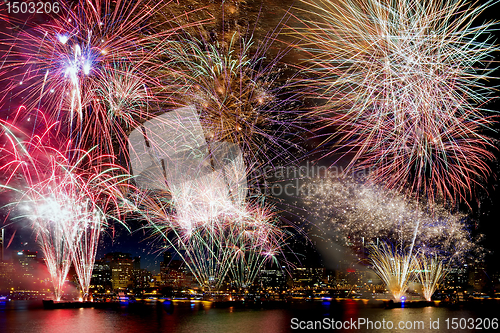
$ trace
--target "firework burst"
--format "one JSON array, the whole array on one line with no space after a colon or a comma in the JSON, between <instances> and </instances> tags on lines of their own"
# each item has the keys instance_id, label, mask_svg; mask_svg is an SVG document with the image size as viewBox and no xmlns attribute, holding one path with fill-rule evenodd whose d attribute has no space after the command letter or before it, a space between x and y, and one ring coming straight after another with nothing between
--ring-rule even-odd
<instances>
[{"instance_id":1,"label":"firework burst","mask_svg":"<svg viewBox=\"0 0 500 333\"><path fill-rule=\"evenodd\" d=\"M161 44L183 27L175 23L176 17L171 18L171 27L167 29L164 21L155 21L154 17L166 10L167 3L145 0L132 3L101 0L78 1L75 5L64 4L60 15L47 24L40 24L5 38L5 44L9 46L4 68L10 80L9 90L21 95L28 110L41 109L53 120L57 120L61 131L72 136L76 144L75 148L89 149L99 144L100 154L116 155L127 151L126 138L128 132L159 112L161 106L169 103L170 90L161 82L160 68L166 65L160 60Z\"/></svg>"},{"instance_id":2,"label":"firework burst","mask_svg":"<svg viewBox=\"0 0 500 333\"><path fill-rule=\"evenodd\" d=\"M288 149L297 145L292 141L298 138L296 134L300 128L297 112L293 110L295 100L292 93L286 94L287 83L283 83L285 66L280 64L280 60L288 50L282 50L274 59L267 59L266 54L274 40L274 36L267 36L257 46L251 35L243 36L236 31L228 43L220 43L215 40L201 40L188 36L180 41L168 43L165 47L167 57L172 60L172 66L178 66L180 76L178 80L185 88L180 90L182 103L195 105L199 111L201 124L208 142L225 142L237 144L244 153L247 163L265 164L277 156L284 157Z\"/></svg>"},{"instance_id":3,"label":"firework burst","mask_svg":"<svg viewBox=\"0 0 500 333\"><path fill-rule=\"evenodd\" d=\"M495 157L490 151L493 147L492 140L484 133L492 124L492 114L485 106L492 98L493 88L485 85L492 77L493 52L498 50L492 39L493 23L473 26L480 16L494 1L487 1L484 5L471 4L466 0L424 1L417 2L404 0L358 2L321 0L316 2L302 1L308 6L303 14L313 18L305 20L303 29L296 30L305 39L302 49L311 56L312 65L308 69L314 76L314 85L320 98L327 102L324 106L314 109L310 114L319 118L321 129L335 129L326 141L337 139L340 145L339 150L353 152L351 166L372 171L368 178L389 187L424 196L431 201L438 197L453 201L467 198L478 183L491 173L487 162Z\"/></svg>"}]
</instances>

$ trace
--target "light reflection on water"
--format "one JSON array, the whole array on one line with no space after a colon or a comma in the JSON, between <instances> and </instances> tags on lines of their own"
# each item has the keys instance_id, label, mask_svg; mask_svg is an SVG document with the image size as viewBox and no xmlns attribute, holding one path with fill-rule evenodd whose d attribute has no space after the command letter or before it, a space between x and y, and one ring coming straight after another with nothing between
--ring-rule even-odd
<instances>
[{"instance_id":1,"label":"light reflection on water","mask_svg":"<svg viewBox=\"0 0 500 333\"><path fill-rule=\"evenodd\" d=\"M352 319L366 318L372 321L393 321L396 326L399 321L424 321L425 325L424 330L401 330L396 327L391 330L375 330L379 332L446 332L445 319L450 318L468 318L500 316L495 309L452 309L435 307L386 309L365 307L354 301L341 302L310 302L288 306L284 309L254 309L233 307L225 308L214 308L206 303L174 303L170 302L137 306L124 306L119 309L66 309L44 310L40 301L12 301L0 305L0 332L61 333L71 332L80 333L107 332L131 333L162 332L234 332L239 333L278 332L293 332L291 325L292 317L303 321L312 320L321 320L326 317L344 321ZM435 321L440 320L440 330L430 329L429 320ZM356 330L339 330L346 332L372 332L372 329L358 329ZM470 329L462 332L472 332Z\"/></svg>"}]
</instances>

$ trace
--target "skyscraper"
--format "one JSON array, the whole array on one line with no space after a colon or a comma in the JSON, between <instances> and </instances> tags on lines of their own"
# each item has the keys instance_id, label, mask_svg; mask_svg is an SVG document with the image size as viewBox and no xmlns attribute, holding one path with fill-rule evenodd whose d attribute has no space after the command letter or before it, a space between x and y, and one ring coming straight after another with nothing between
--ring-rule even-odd
<instances>
[{"instance_id":1,"label":"skyscraper","mask_svg":"<svg viewBox=\"0 0 500 333\"><path fill-rule=\"evenodd\" d=\"M109 253L105 255L105 262L110 265L111 271L111 277L112 285L113 289L124 289L133 283L131 281L133 266L133 260L129 253L124 253L117 252L113 253Z\"/></svg>"}]
</instances>

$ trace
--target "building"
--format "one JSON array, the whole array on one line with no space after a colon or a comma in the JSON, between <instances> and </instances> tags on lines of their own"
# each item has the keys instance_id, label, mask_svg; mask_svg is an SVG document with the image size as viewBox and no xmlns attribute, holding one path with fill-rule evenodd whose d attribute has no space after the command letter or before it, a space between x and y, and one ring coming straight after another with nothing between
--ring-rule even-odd
<instances>
[{"instance_id":1,"label":"building","mask_svg":"<svg viewBox=\"0 0 500 333\"><path fill-rule=\"evenodd\" d=\"M17 252L17 255L14 255L10 263L4 262L0 268L3 272L0 279L6 280L10 287L10 296L14 299L35 299L44 295L52 286L43 259L38 258L38 252L36 251L23 250Z\"/></svg>"},{"instance_id":2,"label":"building","mask_svg":"<svg viewBox=\"0 0 500 333\"><path fill-rule=\"evenodd\" d=\"M477 292L481 292L485 291L488 284L488 280L489 280L484 264L476 263L469 266L468 277L468 285L472 287L473 290Z\"/></svg>"},{"instance_id":3,"label":"building","mask_svg":"<svg viewBox=\"0 0 500 333\"><path fill-rule=\"evenodd\" d=\"M29 285L31 289L33 288L32 284L36 284L39 279L40 268L43 267L43 260L38 257L38 252L36 251L22 250L24 251L18 251L14 261L16 267L17 275L16 281L19 286L25 286Z\"/></svg>"},{"instance_id":4,"label":"building","mask_svg":"<svg viewBox=\"0 0 500 333\"><path fill-rule=\"evenodd\" d=\"M103 292L106 290L112 290L112 273L110 265L102 259L103 260L96 260L94 264L90 286L91 289L99 292Z\"/></svg>"},{"instance_id":5,"label":"building","mask_svg":"<svg viewBox=\"0 0 500 333\"><path fill-rule=\"evenodd\" d=\"M160 264L160 275L161 285L167 287L178 288L189 287L192 285L193 281L192 275L186 271L182 261L173 259L170 252L164 252L164 260Z\"/></svg>"},{"instance_id":6,"label":"building","mask_svg":"<svg viewBox=\"0 0 500 333\"><path fill-rule=\"evenodd\" d=\"M468 264L464 264L459 266L451 267L444 281L444 285L447 289L452 290L456 290L460 291L466 289L468 285L469 279L469 269Z\"/></svg>"},{"instance_id":7,"label":"building","mask_svg":"<svg viewBox=\"0 0 500 333\"><path fill-rule=\"evenodd\" d=\"M145 269L133 269L131 278L133 283L134 288L144 289L145 288L154 287L153 278L152 273Z\"/></svg>"},{"instance_id":8,"label":"building","mask_svg":"<svg viewBox=\"0 0 500 333\"><path fill-rule=\"evenodd\" d=\"M492 287L493 285L494 292L500 292L500 271L494 271L491 275Z\"/></svg>"},{"instance_id":9,"label":"building","mask_svg":"<svg viewBox=\"0 0 500 333\"><path fill-rule=\"evenodd\" d=\"M111 271L111 276L112 288L115 290L125 289L132 286L132 281L133 259L129 253L114 252L116 253L110 253L105 255L104 262L110 267Z\"/></svg>"},{"instance_id":10,"label":"building","mask_svg":"<svg viewBox=\"0 0 500 333\"><path fill-rule=\"evenodd\" d=\"M133 269L136 270L140 270L141 268L141 259L139 255L138 257L134 257L133 260Z\"/></svg>"},{"instance_id":11,"label":"building","mask_svg":"<svg viewBox=\"0 0 500 333\"><path fill-rule=\"evenodd\" d=\"M7 262L3 261L5 262L0 262L0 296L4 294L9 290L15 286L14 281L16 279L15 272L14 263L10 262Z\"/></svg>"},{"instance_id":12,"label":"building","mask_svg":"<svg viewBox=\"0 0 500 333\"><path fill-rule=\"evenodd\" d=\"M37 251L33 251L23 250L24 251L20 251L16 254L18 254L17 259L22 268L26 271L32 271L36 269L39 262L38 257L38 253Z\"/></svg>"},{"instance_id":13,"label":"building","mask_svg":"<svg viewBox=\"0 0 500 333\"><path fill-rule=\"evenodd\" d=\"M261 270L257 279L257 284L262 288L266 288L270 287L275 288L282 288L286 287L287 280L287 276L285 271L278 269L264 269Z\"/></svg>"},{"instance_id":14,"label":"building","mask_svg":"<svg viewBox=\"0 0 500 333\"><path fill-rule=\"evenodd\" d=\"M166 272L167 272L168 269L171 268L172 258L173 260L172 255L170 252L166 251L163 255L163 260L164 261L160 262L160 273L162 274Z\"/></svg>"},{"instance_id":15,"label":"building","mask_svg":"<svg viewBox=\"0 0 500 333\"><path fill-rule=\"evenodd\" d=\"M293 270L292 277L294 286L307 287L312 287L316 285L322 285L325 275L325 268L312 268L298 267Z\"/></svg>"}]
</instances>

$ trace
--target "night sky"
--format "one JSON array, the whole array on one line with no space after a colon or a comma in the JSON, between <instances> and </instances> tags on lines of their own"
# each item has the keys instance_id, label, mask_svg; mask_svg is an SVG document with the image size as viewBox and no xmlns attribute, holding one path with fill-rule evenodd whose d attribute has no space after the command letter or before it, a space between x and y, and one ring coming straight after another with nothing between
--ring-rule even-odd
<instances>
[{"instance_id":1,"label":"night sky","mask_svg":"<svg viewBox=\"0 0 500 333\"><path fill-rule=\"evenodd\" d=\"M484 186L484 189L477 191L476 199L469 202L475 223L472 227L472 234L484 234L485 238L482 244L491 252L485 257L489 272L500 269L500 242L498 237L500 229L500 165L496 162L491 165L493 171L493 175ZM131 219L126 221L133 232L131 233L123 226L115 222L113 230L108 230L101 238L97 258L101 258L105 253L114 252L123 252L130 253L133 257L140 256L142 267L155 272L159 272L159 262L162 261L163 242L146 230L142 229L143 222ZM39 250L33 232L26 221L6 218L7 211L5 207L2 212L6 225L5 240L8 245L6 253L8 257L14 255L20 250ZM311 242L305 241L302 236L298 236L292 241L291 250L295 251L302 260L309 263L321 264L320 254L315 250ZM18 107L21 102L22 97L13 98L9 95L1 95L0 113L3 118ZM284 215L289 221L303 225L305 221L297 216L307 216L307 212L300 206L300 202L294 200L287 203L295 208ZM4 22L0 22L0 32L12 31L10 29L28 29L31 25L50 19L45 16L40 15L33 17L24 17L29 21L25 27L6 26ZM484 19L497 19L500 12L500 5L496 4L496 8L489 9L484 15ZM254 6L258 10L271 4L275 6L280 1L252 1L250 6ZM260 28L265 29L270 22L264 17L259 20ZM0 55L4 55L10 46L0 42ZM500 112L499 102L493 102L487 107ZM336 157L330 157L319 162L326 165L334 161ZM317 155L312 154L304 160L315 160ZM0 203L5 204L7 200L4 194L0 199ZM290 5L293 1L286 1L283 7ZM498 149L495 153L500 160L500 153ZM500 140L498 132L492 135ZM307 145L314 145L315 141L311 140ZM463 210L468 211L467 206L463 204ZM491 82L493 86L499 82ZM500 128L497 123L497 131ZM290 207L285 203L284 207ZM500 36L500 32L496 33Z\"/></svg>"}]
</instances>

